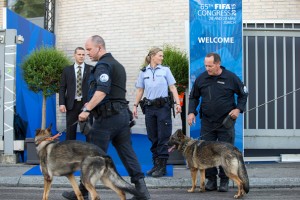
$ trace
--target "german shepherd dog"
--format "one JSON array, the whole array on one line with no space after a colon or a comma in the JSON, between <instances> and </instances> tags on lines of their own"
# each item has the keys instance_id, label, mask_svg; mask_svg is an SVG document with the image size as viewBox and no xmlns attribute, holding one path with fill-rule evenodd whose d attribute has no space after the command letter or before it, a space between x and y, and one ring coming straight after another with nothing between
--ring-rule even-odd
<instances>
[{"instance_id":1,"label":"german shepherd dog","mask_svg":"<svg viewBox=\"0 0 300 200\"><path fill-rule=\"evenodd\" d=\"M234 198L241 198L245 194L249 192L249 182L247 172L244 163L243 157L240 151L230 143L213 141L194 140L186 136L182 132L179 128L170 138L168 144L171 148L169 148L169 153L175 149L182 152L190 168L192 179L192 188L187 191L193 193L196 187L197 177L197 173L200 169L201 180L200 178L200 191L205 193L205 169L209 168L214 167L222 166L227 176L231 179L237 184L238 188L238 192L234 196Z\"/></svg>"},{"instance_id":2,"label":"german shepherd dog","mask_svg":"<svg viewBox=\"0 0 300 200\"><path fill-rule=\"evenodd\" d=\"M138 191L136 190L134 186L126 182L117 172L114 164L111 158L102 150L95 145L84 142L72 140L61 142L55 140L56 136L52 137L51 130L51 126L44 130L40 129L36 130L35 141L36 147L40 162L40 167L44 177L44 187L43 200L47 200L48 198L53 176L66 176L69 180L74 190L78 200L82 200L84 199L79 189L73 173L78 170L81 170L81 181L89 192L91 196L92 200L99 200L100 198L95 189L95 185L99 179L103 182L103 184L116 192L121 200L125 200L126 199L124 190L134 195L139 195Z\"/></svg>"}]
</instances>

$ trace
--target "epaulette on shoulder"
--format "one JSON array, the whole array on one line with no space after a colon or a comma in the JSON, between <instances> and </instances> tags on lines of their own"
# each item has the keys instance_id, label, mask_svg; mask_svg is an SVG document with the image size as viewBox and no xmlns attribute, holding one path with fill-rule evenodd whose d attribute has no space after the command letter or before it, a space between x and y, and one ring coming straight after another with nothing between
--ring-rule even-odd
<instances>
[{"instance_id":1,"label":"epaulette on shoulder","mask_svg":"<svg viewBox=\"0 0 300 200\"><path fill-rule=\"evenodd\" d=\"M139 70L143 71L141 72L145 72L146 70L146 66L145 66Z\"/></svg>"}]
</instances>

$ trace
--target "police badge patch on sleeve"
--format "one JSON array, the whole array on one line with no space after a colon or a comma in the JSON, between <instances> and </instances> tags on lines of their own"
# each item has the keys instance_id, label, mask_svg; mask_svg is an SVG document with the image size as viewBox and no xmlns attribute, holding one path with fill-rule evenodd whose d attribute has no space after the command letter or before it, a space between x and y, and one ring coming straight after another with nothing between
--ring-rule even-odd
<instances>
[{"instance_id":1,"label":"police badge patch on sleeve","mask_svg":"<svg viewBox=\"0 0 300 200\"><path fill-rule=\"evenodd\" d=\"M109 80L109 76L106 74L101 74L99 78L100 82L107 82Z\"/></svg>"},{"instance_id":2,"label":"police badge patch on sleeve","mask_svg":"<svg viewBox=\"0 0 300 200\"><path fill-rule=\"evenodd\" d=\"M244 85L243 90L246 95L248 92L248 90L246 86L245 87Z\"/></svg>"}]
</instances>

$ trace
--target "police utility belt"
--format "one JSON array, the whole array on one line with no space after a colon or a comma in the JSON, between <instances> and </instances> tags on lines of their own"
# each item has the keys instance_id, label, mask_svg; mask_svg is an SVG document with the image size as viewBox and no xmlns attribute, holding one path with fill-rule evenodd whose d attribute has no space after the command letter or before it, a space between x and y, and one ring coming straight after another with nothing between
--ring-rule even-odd
<instances>
[{"instance_id":1,"label":"police utility belt","mask_svg":"<svg viewBox=\"0 0 300 200\"><path fill-rule=\"evenodd\" d=\"M141 107L143 114L145 114L145 108L148 106L154 106L158 108L159 108L163 107L167 102L169 105L170 101L169 97L162 97L151 100L146 98L145 96L139 103Z\"/></svg>"},{"instance_id":2,"label":"police utility belt","mask_svg":"<svg viewBox=\"0 0 300 200\"><path fill-rule=\"evenodd\" d=\"M164 106L167 103L169 103L169 98L167 97L159 97L161 98L157 98L152 100L145 98L144 101L144 105L147 106L155 106L159 108Z\"/></svg>"},{"instance_id":3,"label":"police utility belt","mask_svg":"<svg viewBox=\"0 0 300 200\"><path fill-rule=\"evenodd\" d=\"M128 104L127 103L117 102L118 101L114 102L110 101L109 102L99 105L92 110L92 113L95 118L101 117L104 118L112 116L120 113L122 109L128 108Z\"/></svg>"}]
</instances>

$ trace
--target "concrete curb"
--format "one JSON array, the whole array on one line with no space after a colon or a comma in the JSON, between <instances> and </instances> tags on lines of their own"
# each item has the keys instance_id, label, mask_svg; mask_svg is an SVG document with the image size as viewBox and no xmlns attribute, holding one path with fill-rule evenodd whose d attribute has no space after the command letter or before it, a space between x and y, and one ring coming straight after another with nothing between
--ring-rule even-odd
<instances>
[{"instance_id":1,"label":"concrete curb","mask_svg":"<svg viewBox=\"0 0 300 200\"><path fill-rule=\"evenodd\" d=\"M300 187L300 178L249 178L250 184L250 188L281 188ZM146 177L145 180L146 183L149 188L187 188L191 187L191 178L171 178L167 177L157 178ZM42 176L22 176L20 177L0 177L0 186L13 187L43 187L44 181ZM52 187L59 188L65 187L67 188L71 188L71 185L66 177L54 177L53 184L52 182ZM98 182L96 188L106 188L102 183ZM126 181L130 182L130 177L123 177ZM230 182L230 187L236 187L231 180ZM79 182L80 177L76 177L76 180ZM199 179L198 184L199 186Z\"/></svg>"}]
</instances>

